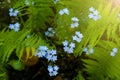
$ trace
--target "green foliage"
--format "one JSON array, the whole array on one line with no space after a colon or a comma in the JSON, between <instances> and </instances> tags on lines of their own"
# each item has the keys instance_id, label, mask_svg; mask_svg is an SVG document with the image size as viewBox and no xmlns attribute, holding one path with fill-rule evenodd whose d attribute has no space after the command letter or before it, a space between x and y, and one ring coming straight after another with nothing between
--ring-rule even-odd
<instances>
[{"instance_id":1,"label":"green foliage","mask_svg":"<svg viewBox=\"0 0 120 80\"><path fill-rule=\"evenodd\" d=\"M119 32L118 28L120 21L118 18L119 11L119 7L112 7L112 3L110 1L107 5L101 4L98 8L98 10L101 16L101 19L96 21L90 20L88 20L88 25L85 30L82 30L84 37L81 43L79 44L78 45L75 51L75 55L81 55L82 47L86 47L89 43L90 47L94 47L99 41L101 39L107 39L105 40L115 39L115 41L118 37L117 38L118 34L115 32L117 31Z\"/></svg>"},{"instance_id":2,"label":"green foliage","mask_svg":"<svg viewBox=\"0 0 120 80\"><path fill-rule=\"evenodd\" d=\"M7 73L6 69L2 66L0 66L0 80L8 80L9 79Z\"/></svg>"},{"instance_id":3,"label":"green foliage","mask_svg":"<svg viewBox=\"0 0 120 80\"><path fill-rule=\"evenodd\" d=\"M120 61L119 59L120 55L120 51L118 51L117 55L113 56L109 56L111 51L114 47L120 48L120 43L119 45L120 39L120 32L120 19L118 15L120 11L120 7L114 5L114 0L83 0L59 0L57 4L53 4L53 0L34 0L34 3L31 3L26 5L24 1L25 0L12 0L10 4L9 2L8 4L7 0L4 3L9 5L4 6L6 12L11 7L18 10L20 14L16 17L9 18L11 17L7 16L4 15L8 15L9 14L1 15L5 13L4 12L0 13L0 17L4 16L6 18L0 19L0 61L3 63L7 63L8 61L10 65L15 69L20 71L23 70L23 65L20 61L25 52L27 60L31 55L33 56L36 52L39 45L45 45L49 46L49 49L56 48L58 51L60 57L64 55L65 52L61 52L63 51L63 46L61 47L62 43L64 40L68 40L69 42L73 41L72 37L75 33L75 31L80 31L83 35L84 36L80 43L76 43L75 45L75 49L73 53L73 55L78 57L78 56L82 57L83 64L84 65L83 72L85 71L88 76L83 76L82 72L78 72L78 75L73 79L76 80L120 80L120 71L119 73L120 67ZM95 21L89 18L88 19L89 9L92 6L100 12L98 13L102 16L99 20ZM20 31L18 32L10 31L8 28L9 23L14 23L16 22L20 22ZM52 27L55 31L56 33L54 37L46 37L45 35L45 31L47 31L48 27ZM70 25L72 23L71 18L76 16L79 20L80 25L76 28L71 28ZM83 48L87 47L88 45L95 50L93 54L87 55L83 52ZM70 13L71 14L67 15L66 14L61 16L59 13L60 10L65 8L69 8L68 9ZM0 73L0 77L6 75L6 73ZM13 60L14 58L19 60L18 62ZM4 11L2 8L0 8L2 12L3 11ZM84 53L86 58L83 57ZM31 2L33 1L31 0L27 0ZM27 35L31 35L28 38ZM3 6L4 5L0 5L0 7ZM65 54L66 55L69 56L68 54ZM22 69L18 69L21 68L22 66Z\"/></svg>"},{"instance_id":4,"label":"green foliage","mask_svg":"<svg viewBox=\"0 0 120 80\"><path fill-rule=\"evenodd\" d=\"M115 46L118 47L117 44L116 44L111 41L100 41L96 47L95 46L95 50L94 54L89 56L89 59L83 59L85 67L85 71L87 71L88 75L89 75L88 80L99 80L97 79L102 80L119 80L120 78L119 74L120 75L119 69L120 71L119 65L120 67L120 61L119 59L120 55L118 50L118 54L117 52L116 56L110 56L110 53Z\"/></svg>"},{"instance_id":5,"label":"green foliage","mask_svg":"<svg viewBox=\"0 0 120 80\"><path fill-rule=\"evenodd\" d=\"M10 62L8 64L12 66L15 70L21 71L24 70L25 66L23 63L17 60L10 60Z\"/></svg>"},{"instance_id":6,"label":"green foliage","mask_svg":"<svg viewBox=\"0 0 120 80\"><path fill-rule=\"evenodd\" d=\"M85 80L85 79L80 71L78 74L73 80Z\"/></svg>"},{"instance_id":7,"label":"green foliage","mask_svg":"<svg viewBox=\"0 0 120 80\"><path fill-rule=\"evenodd\" d=\"M8 61L10 56L12 53L17 55L19 59L23 53L23 50L27 47L32 47L36 48L40 45L44 45L45 43L41 38L36 35L32 35L28 38L26 38L27 34L29 34L30 31L22 30L24 31L21 31L17 32L17 33L12 31L10 32L1 32L0 35L1 33L0 37L3 41L2 40L2 45L0 47L0 56L3 62L7 62ZM28 49L28 52L30 52L30 49ZM36 52L32 53L35 54L35 53ZM29 54L28 55L29 57Z\"/></svg>"}]
</instances>

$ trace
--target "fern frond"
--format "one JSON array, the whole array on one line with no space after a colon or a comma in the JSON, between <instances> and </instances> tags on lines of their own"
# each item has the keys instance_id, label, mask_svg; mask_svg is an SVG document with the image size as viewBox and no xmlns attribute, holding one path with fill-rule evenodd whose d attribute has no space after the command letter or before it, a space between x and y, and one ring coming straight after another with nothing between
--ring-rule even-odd
<instances>
[{"instance_id":1,"label":"fern frond","mask_svg":"<svg viewBox=\"0 0 120 80\"><path fill-rule=\"evenodd\" d=\"M89 76L88 80L99 80L97 79L102 80L118 80L120 79L119 74L120 76L120 71L119 73L120 67L119 68L120 64L120 60L119 59L120 55L119 52L120 54L119 50L118 53L114 56L110 56L110 53L115 46L118 47L115 43L106 41L100 41L99 43L101 44L95 47L95 51L94 54L89 56L89 59L84 59L83 62L84 60L85 70L87 72Z\"/></svg>"}]
</instances>

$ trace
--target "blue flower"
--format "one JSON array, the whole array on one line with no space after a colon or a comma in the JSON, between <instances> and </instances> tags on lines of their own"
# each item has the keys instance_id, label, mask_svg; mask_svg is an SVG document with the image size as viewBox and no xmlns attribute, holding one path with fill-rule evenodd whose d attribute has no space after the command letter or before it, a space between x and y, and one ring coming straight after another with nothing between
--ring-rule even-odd
<instances>
[{"instance_id":1,"label":"blue flower","mask_svg":"<svg viewBox=\"0 0 120 80\"><path fill-rule=\"evenodd\" d=\"M102 17L98 14L100 13L92 7L90 8L89 9L90 12L88 16L91 20L92 19L96 21Z\"/></svg>"},{"instance_id":2,"label":"blue flower","mask_svg":"<svg viewBox=\"0 0 120 80\"><path fill-rule=\"evenodd\" d=\"M73 37L73 41L74 40L77 42L81 42L81 38L80 38L76 36L71 36Z\"/></svg>"},{"instance_id":3,"label":"blue flower","mask_svg":"<svg viewBox=\"0 0 120 80\"><path fill-rule=\"evenodd\" d=\"M55 62L57 60L57 56L52 56L50 60L51 61Z\"/></svg>"},{"instance_id":4,"label":"blue flower","mask_svg":"<svg viewBox=\"0 0 120 80\"><path fill-rule=\"evenodd\" d=\"M39 50L44 51L48 50L48 47L46 46L39 46Z\"/></svg>"},{"instance_id":5,"label":"blue flower","mask_svg":"<svg viewBox=\"0 0 120 80\"><path fill-rule=\"evenodd\" d=\"M13 16L17 16L19 12L18 10L14 10Z\"/></svg>"},{"instance_id":6,"label":"blue flower","mask_svg":"<svg viewBox=\"0 0 120 80\"><path fill-rule=\"evenodd\" d=\"M14 16L14 17L18 15L19 11L17 10L15 10L12 8L9 9L9 14L10 16Z\"/></svg>"},{"instance_id":7,"label":"blue flower","mask_svg":"<svg viewBox=\"0 0 120 80\"><path fill-rule=\"evenodd\" d=\"M47 54L45 56L47 60L48 58L48 61L53 61L53 62L57 60L57 56L55 56L56 52L56 50L47 50Z\"/></svg>"},{"instance_id":8,"label":"blue flower","mask_svg":"<svg viewBox=\"0 0 120 80\"><path fill-rule=\"evenodd\" d=\"M54 66L53 69L57 71L58 71L59 67L58 66Z\"/></svg>"},{"instance_id":9,"label":"blue flower","mask_svg":"<svg viewBox=\"0 0 120 80\"><path fill-rule=\"evenodd\" d=\"M56 54L56 50L51 50L52 55L55 55Z\"/></svg>"},{"instance_id":10,"label":"blue flower","mask_svg":"<svg viewBox=\"0 0 120 80\"><path fill-rule=\"evenodd\" d=\"M44 57L45 58L49 61L53 61L53 62L57 60L57 58L56 54L57 54L56 50L50 50L45 46L39 46L38 51L35 55L36 56L38 56L40 58Z\"/></svg>"},{"instance_id":11,"label":"blue flower","mask_svg":"<svg viewBox=\"0 0 120 80\"><path fill-rule=\"evenodd\" d=\"M25 5L32 5L30 4L34 5L34 4L33 0L31 3L29 0L25 0Z\"/></svg>"},{"instance_id":12,"label":"blue flower","mask_svg":"<svg viewBox=\"0 0 120 80\"><path fill-rule=\"evenodd\" d=\"M70 48L75 48L75 43L71 42L70 44Z\"/></svg>"},{"instance_id":13,"label":"blue flower","mask_svg":"<svg viewBox=\"0 0 120 80\"><path fill-rule=\"evenodd\" d=\"M14 24L9 24L9 26L7 26L11 29L14 29Z\"/></svg>"},{"instance_id":14,"label":"blue flower","mask_svg":"<svg viewBox=\"0 0 120 80\"><path fill-rule=\"evenodd\" d=\"M12 29L16 32L18 32L20 28L20 24L18 22L14 24L9 24L8 28L9 26L9 29L13 30Z\"/></svg>"},{"instance_id":15,"label":"blue flower","mask_svg":"<svg viewBox=\"0 0 120 80\"><path fill-rule=\"evenodd\" d=\"M113 48L112 51L116 53L118 52L118 48Z\"/></svg>"},{"instance_id":16,"label":"blue flower","mask_svg":"<svg viewBox=\"0 0 120 80\"><path fill-rule=\"evenodd\" d=\"M87 47L83 48L83 52L87 53L85 54L90 54L94 53L94 48L90 48L89 50L89 44Z\"/></svg>"},{"instance_id":17,"label":"blue flower","mask_svg":"<svg viewBox=\"0 0 120 80\"><path fill-rule=\"evenodd\" d=\"M71 28L74 28L79 26L79 22L78 24L79 19L77 17L73 17L70 19L74 22L71 24Z\"/></svg>"},{"instance_id":18,"label":"blue flower","mask_svg":"<svg viewBox=\"0 0 120 80\"><path fill-rule=\"evenodd\" d=\"M63 10L65 14L69 15L69 10L66 8L63 9Z\"/></svg>"},{"instance_id":19,"label":"blue flower","mask_svg":"<svg viewBox=\"0 0 120 80\"><path fill-rule=\"evenodd\" d=\"M62 11L61 9L59 12L60 15L63 15L64 13L63 9Z\"/></svg>"},{"instance_id":20,"label":"blue flower","mask_svg":"<svg viewBox=\"0 0 120 80\"><path fill-rule=\"evenodd\" d=\"M59 67L55 65L56 66L53 66L49 65L48 67L49 75L51 76L55 76L59 73L58 72Z\"/></svg>"},{"instance_id":21,"label":"blue flower","mask_svg":"<svg viewBox=\"0 0 120 80\"><path fill-rule=\"evenodd\" d=\"M81 42L81 41L83 37L83 35L78 31L76 31L75 34L75 36L72 36L73 40L75 40L77 42Z\"/></svg>"},{"instance_id":22,"label":"blue flower","mask_svg":"<svg viewBox=\"0 0 120 80\"><path fill-rule=\"evenodd\" d=\"M68 41L65 40L63 43L64 48L63 46L63 48L65 52L69 53L73 53L75 47L75 43L71 42L68 46Z\"/></svg>"},{"instance_id":23,"label":"blue flower","mask_svg":"<svg viewBox=\"0 0 120 80\"><path fill-rule=\"evenodd\" d=\"M68 48L68 51L66 51L70 54L71 52L72 54L74 49L73 48Z\"/></svg>"},{"instance_id":24,"label":"blue flower","mask_svg":"<svg viewBox=\"0 0 120 80\"><path fill-rule=\"evenodd\" d=\"M55 5L58 1L59 0L53 0L53 1Z\"/></svg>"},{"instance_id":25,"label":"blue flower","mask_svg":"<svg viewBox=\"0 0 120 80\"><path fill-rule=\"evenodd\" d=\"M56 32L52 29L54 28L48 28L48 31L45 32L45 35L49 37L53 37L55 33Z\"/></svg>"},{"instance_id":26,"label":"blue flower","mask_svg":"<svg viewBox=\"0 0 120 80\"><path fill-rule=\"evenodd\" d=\"M61 15L65 14L69 15L69 10L66 8L65 8L59 11L60 16Z\"/></svg>"},{"instance_id":27,"label":"blue flower","mask_svg":"<svg viewBox=\"0 0 120 80\"><path fill-rule=\"evenodd\" d=\"M68 46L68 41L66 39L63 43L63 46Z\"/></svg>"},{"instance_id":28,"label":"blue flower","mask_svg":"<svg viewBox=\"0 0 120 80\"><path fill-rule=\"evenodd\" d=\"M80 23L76 22L71 24L71 28L74 28L79 26L79 24Z\"/></svg>"},{"instance_id":29,"label":"blue flower","mask_svg":"<svg viewBox=\"0 0 120 80\"><path fill-rule=\"evenodd\" d=\"M90 7L89 10L90 12L94 12L95 11L94 7Z\"/></svg>"},{"instance_id":30,"label":"blue flower","mask_svg":"<svg viewBox=\"0 0 120 80\"><path fill-rule=\"evenodd\" d=\"M113 52L110 52L111 57L112 56L115 56L117 54Z\"/></svg>"},{"instance_id":31,"label":"blue flower","mask_svg":"<svg viewBox=\"0 0 120 80\"><path fill-rule=\"evenodd\" d=\"M37 53L37 56L40 57L45 57L46 53L46 51L41 51Z\"/></svg>"},{"instance_id":32,"label":"blue flower","mask_svg":"<svg viewBox=\"0 0 120 80\"><path fill-rule=\"evenodd\" d=\"M75 22L78 22L80 20L76 17L72 17L71 20Z\"/></svg>"},{"instance_id":33,"label":"blue flower","mask_svg":"<svg viewBox=\"0 0 120 80\"><path fill-rule=\"evenodd\" d=\"M48 67L48 70L49 72L53 72L53 68L50 64Z\"/></svg>"},{"instance_id":34,"label":"blue flower","mask_svg":"<svg viewBox=\"0 0 120 80\"><path fill-rule=\"evenodd\" d=\"M115 56L117 54L118 50L118 48L113 48L111 52L110 53L111 56Z\"/></svg>"}]
</instances>

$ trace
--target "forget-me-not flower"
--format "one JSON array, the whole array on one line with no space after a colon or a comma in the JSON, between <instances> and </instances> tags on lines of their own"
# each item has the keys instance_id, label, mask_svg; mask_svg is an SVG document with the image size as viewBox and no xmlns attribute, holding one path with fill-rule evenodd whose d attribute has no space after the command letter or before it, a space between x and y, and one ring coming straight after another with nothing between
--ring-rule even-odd
<instances>
[{"instance_id":1,"label":"forget-me-not flower","mask_svg":"<svg viewBox=\"0 0 120 80\"><path fill-rule=\"evenodd\" d=\"M56 50L49 50L47 46L39 46L38 51L35 55L36 56L38 56L40 58L44 57L45 58L49 61L53 61L53 62L57 60L57 58L56 54L57 54Z\"/></svg>"},{"instance_id":2,"label":"forget-me-not flower","mask_svg":"<svg viewBox=\"0 0 120 80\"><path fill-rule=\"evenodd\" d=\"M83 34L78 31L76 31L74 36L72 36L73 40L77 42L81 42L82 38L83 38Z\"/></svg>"},{"instance_id":3,"label":"forget-me-not flower","mask_svg":"<svg viewBox=\"0 0 120 80\"><path fill-rule=\"evenodd\" d=\"M59 11L60 16L61 15L65 14L69 15L69 10L66 8L65 8Z\"/></svg>"},{"instance_id":4,"label":"forget-me-not flower","mask_svg":"<svg viewBox=\"0 0 120 80\"><path fill-rule=\"evenodd\" d=\"M19 11L16 9L10 8L9 11L9 15L12 16L16 17L18 15Z\"/></svg>"},{"instance_id":5,"label":"forget-me-not flower","mask_svg":"<svg viewBox=\"0 0 120 80\"><path fill-rule=\"evenodd\" d=\"M94 53L94 48L90 48L89 50L89 44L87 47L83 48L83 52L87 53L85 54L90 54Z\"/></svg>"},{"instance_id":6,"label":"forget-me-not flower","mask_svg":"<svg viewBox=\"0 0 120 80\"><path fill-rule=\"evenodd\" d=\"M71 20L75 22L78 22L80 20L76 17L72 17Z\"/></svg>"},{"instance_id":7,"label":"forget-me-not flower","mask_svg":"<svg viewBox=\"0 0 120 80\"><path fill-rule=\"evenodd\" d=\"M71 28L74 28L79 26L79 22L78 24L79 19L77 17L73 17L70 19L74 22L71 23Z\"/></svg>"},{"instance_id":8,"label":"forget-me-not flower","mask_svg":"<svg viewBox=\"0 0 120 80\"><path fill-rule=\"evenodd\" d=\"M59 0L53 0L53 1L55 5L58 1Z\"/></svg>"},{"instance_id":9,"label":"forget-me-not flower","mask_svg":"<svg viewBox=\"0 0 120 80\"><path fill-rule=\"evenodd\" d=\"M92 19L96 21L102 17L100 16L98 10L96 10L92 7L90 8L89 9L90 12L88 16L91 20Z\"/></svg>"},{"instance_id":10,"label":"forget-me-not flower","mask_svg":"<svg viewBox=\"0 0 120 80\"><path fill-rule=\"evenodd\" d=\"M18 32L20 28L20 24L18 22L14 24L9 24L8 28L9 26L9 29L16 31L14 32Z\"/></svg>"},{"instance_id":11,"label":"forget-me-not flower","mask_svg":"<svg viewBox=\"0 0 120 80\"><path fill-rule=\"evenodd\" d=\"M49 65L48 67L49 75L52 76L56 76L58 73L59 67L55 65L56 66L53 66Z\"/></svg>"},{"instance_id":12,"label":"forget-me-not flower","mask_svg":"<svg viewBox=\"0 0 120 80\"><path fill-rule=\"evenodd\" d=\"M73 53L75 47L75 43L71 42L69 45L67 40L66 39L63 43L64 48L63 46L63 48L65 52L69 53Z\"/></svg>"},{"instance_id":13,"label":"forget-me-not flower","mask_svg":"<svg viewBox=\"0 0 120 80\"><path fill-rule=\"evenodd\" d=\"M45 35L49 37L53 37L55 33L55 30L54 32L53 27L52 29L51 27L47 29L49 30L45 32Z\"/></svg>"},{"instance_id":14,"label":"forget-me-not flower","mask_svg":"<svg viewBox=\"0 0 120 80\"><path fill-rule=\"evenodd\" d=\"M111 52L110 53L111 56L115 56L118 51L118 48L113 48Z\"/></svg>"}]
</instances>

